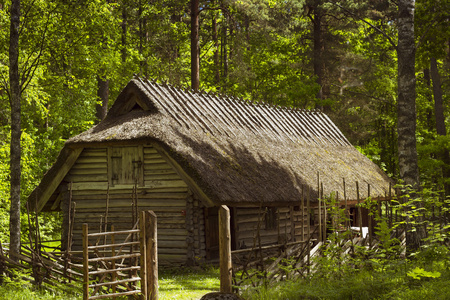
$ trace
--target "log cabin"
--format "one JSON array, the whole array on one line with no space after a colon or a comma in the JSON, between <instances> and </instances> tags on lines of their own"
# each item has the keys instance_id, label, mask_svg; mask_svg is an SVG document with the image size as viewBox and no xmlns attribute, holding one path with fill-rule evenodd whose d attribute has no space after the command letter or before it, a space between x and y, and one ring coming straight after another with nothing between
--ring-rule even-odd
<instances>
[{"instance_id":1,"label":"log cabin","mask_svg":"<svg viewBox=\"0 0 450 300\"><path fill-rule=\"evenodd\" d=\"M260 233L261 243L265 245L305 239L308 225L317 226L317 201L320 196L335 194L356 200L355 185L343 184L343 178L349 183L359 182L359 193L385 197L391 181L374 163L357 151L324 113L250 102L228 96L188 90L135 77L126 86L115 101L104 120L89 130L67 140L55 163L48 171L27 200L36 212L62 211L62 246L70 245L71 250L81 250L81 224L86 223L97 229L102 222L119 230L131 229L136 220L136 211L153 210L158 218L158 260L161 265L188 265L200 261L211 261L218 257L218 206L227 205L231 212L232 249L240 249L254 245L256 231ZM312 205L307 209L307 201Z\"/></svg>"}]
</instances>

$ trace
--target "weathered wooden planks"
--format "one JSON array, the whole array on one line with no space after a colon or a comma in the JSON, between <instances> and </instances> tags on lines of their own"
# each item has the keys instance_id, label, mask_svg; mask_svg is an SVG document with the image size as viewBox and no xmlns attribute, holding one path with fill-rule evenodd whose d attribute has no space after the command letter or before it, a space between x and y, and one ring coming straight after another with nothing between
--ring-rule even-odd
<instances>
[{"instance_id":1,"label":"weathered wooden planks","mask_svg":"<svg viewBox=\"0 0 450 300\"><path fill-rule=\"evenodd\" d=\"M136 146L136 151L130 146L115 148L90 148L84 149L65 178L65 182L71 182L71 188L72 202L76 202L76 213L74 218L73 235L73 249L80 249L81 243L82 223L88 223L93 232L100 230L100 224L107 220L109 226L114 225L116 230L125 230L130 229L135 218L133 211L153 210L158 217L158 241L160 261L163 265L168 259L178 263L185 261L188 247L187 241L188 231L186 225L186 201L189 190L187 185L159 153L156 149L150 146ZM198 249L195 255L200 255L205 243L203 225L204 221L202 216L198 212L189 216L193 229L190 234L193 242ZM123 165L124 161L138 165L135 161L139 159L140 153L142 153L142 168L143 184L120 184L121 176L128 176L124 182L130 182L130 169L127 165ZM116 241L123 241L127 236L115 235ZM115 182L111 181L110 177L118 172L122 172L120 176L116 176ZM110 169L115 161L116 169L113 173ZM199 209L197 201L194 209ZM123 172L121 168L125 168L127 172Z\"/></svg>"}]
</instances>

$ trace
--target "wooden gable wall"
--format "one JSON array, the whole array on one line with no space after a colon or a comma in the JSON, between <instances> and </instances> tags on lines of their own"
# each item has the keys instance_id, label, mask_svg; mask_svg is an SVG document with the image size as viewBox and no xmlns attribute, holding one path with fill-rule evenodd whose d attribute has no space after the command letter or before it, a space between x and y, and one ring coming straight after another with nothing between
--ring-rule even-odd
<instances>
[{"instance_id":1,"label":"wooden gable wall","mask_svg":"<svg viewBox=\"0 0 450 300\"><path fill-rule=\"evenodd\" d=\"M132 228L135 221L135 211L152 210L156 213L158 220L158 250L160 264L170 263L183 264L197 257L205 257L204 219L201 204L192 194L185 183L175 171L150 144L121 147L85 148L63 181L67 186L64 198L66 208L68 201L76 202L73 230L73 243L72 250L81 250L82 240L81 241L82 223L88 223L92 232L99 231L100 223L104 223L106 215L109 230L112 224L116 230L128 230ZM137 209L133 209L133 199L136 199ZM125 237L117 237L118 240ZM132 191L136 188L136 193Z\"/></svg>"}]
</instances>

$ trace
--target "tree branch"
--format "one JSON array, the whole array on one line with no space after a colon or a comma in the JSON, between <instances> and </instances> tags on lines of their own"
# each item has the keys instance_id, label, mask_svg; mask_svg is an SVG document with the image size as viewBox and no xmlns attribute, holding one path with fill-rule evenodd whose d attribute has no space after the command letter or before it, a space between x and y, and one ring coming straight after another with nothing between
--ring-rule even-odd
<instances>
[{"instance_id":1,"label":"tree branch","mask_svg":"<svg viewBox=\"0 0 450 300\"><path fill-rule=\"evenodd\" d=\"M344 7L337 3L333 2L333 4L337 6L343 10L354 18L359 20L370 26L372 28L383 35L396 50L397 48L397 46L395 42L382 30L376 26L365 20L354 13L350 11Z\"/></svg>"}]
</instances>

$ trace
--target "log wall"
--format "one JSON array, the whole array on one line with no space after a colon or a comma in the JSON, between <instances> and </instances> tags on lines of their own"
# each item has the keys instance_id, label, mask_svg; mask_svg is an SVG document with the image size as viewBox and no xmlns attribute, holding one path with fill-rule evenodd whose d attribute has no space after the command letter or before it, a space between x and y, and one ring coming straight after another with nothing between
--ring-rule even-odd
<instances>
[{"instance_id":1,"label":"log wall","mask_svg":"<svg viewBox=\"0 0 450 300\"><path fill-rule=\"evenodd\" d=\"M305 206L303 213L300 207L291 206L281 207L274 207L275 211L275 227L267 228L266 217L269 211L264 208L239 207L234 210L234 225L236 229L236 241L234 247L236 249L250 248L259 245L257 233L259 227L259 233L262 246L280 243L306 240L308 237L308 231L309 221L307 211ZM315 218L317 221L317 209L311 209L311 213L315 213ZM317 222L310 227L311 234L317 225Z\"/></svg>"},{"instance_id":2,"label":"log wall","mask_svg":"<svg viewBox=\"0 0 450 300\"><path fill-rule=\"evenodd\" d=\"M65 181L69 187L67 193L70 193L72 202L76 202L76 210L74 218L72 250L81 250L82 245L81 234L83 223L88 223L92 233L97 227L100 232L100 224L107 220L108 230L112 224L116 230L130 230L138 218L135 211L153 210L157 216L158 228L158 253L160 265L170 264L174 265L185 264L194 261L196 257L203 257L205 248L203 210L200 202L193 197L186 184L173 169L158 153L152 146L141 146L143 160L142 164L136 163L141 169L135 174L142 174L143 178L137 178L136 184L122 184L117 181L111 184L111 178L108 178L108 153L115 152L107 148L85 148L65 179ZM115 241L125 238L118 236ZM136 209L132 203L137 203ZM136 188L136 192L132 191Z\"/></svg>"}]
</instances>

